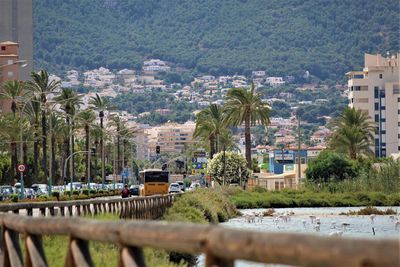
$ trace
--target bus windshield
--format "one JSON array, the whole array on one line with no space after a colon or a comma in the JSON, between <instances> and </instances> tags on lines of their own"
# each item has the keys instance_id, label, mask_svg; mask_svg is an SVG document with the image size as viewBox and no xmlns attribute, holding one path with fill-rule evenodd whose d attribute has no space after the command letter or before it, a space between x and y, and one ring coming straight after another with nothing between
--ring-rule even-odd
<instances>
[{"instance_id":1,"label":"bus windshield","mask_svg":"<svg viewBox=\"0 0 400 267\"><path fill-rule=\"evenodd\" d=\"M147 171L144 173L145 177L145 183L153 182L164 183L168 183L169 175L170 174L166 171Z\"/></svg>"}]
</instances>

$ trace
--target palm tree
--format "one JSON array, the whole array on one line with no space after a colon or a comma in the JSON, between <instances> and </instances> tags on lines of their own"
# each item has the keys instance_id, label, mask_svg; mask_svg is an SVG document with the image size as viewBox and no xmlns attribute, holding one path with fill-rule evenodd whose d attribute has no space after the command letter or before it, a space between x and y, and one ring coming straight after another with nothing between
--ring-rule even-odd
<instances>
[{"instance_id":1,"label":"palm tree","mask_svg":"<svg viewBox=\"0 0 400 267\"><path fill-rule=\"evenodd\" d=\"M57 140L59 141L64 138L63 134L65 133L65 125L64 121L56 114L54 113L50 116L49 120L51 120L51 126L52 128L50 133L51 151L51 162L53 163L51 173L52 180L56 177L57 169L61 168L62 170L62 162L61 160L58 164L56 158ZM59 181L56 180L58 185Z\"/></svg>"},{"instance_id":2,"label":"palm tree","mask_svg":"<svg viewBox=\"0 0 400 267\"><path fill-rule=\"evenodd\" d=\"M82 102L81 101L80 96L77 95L75 91L70 88L63 88L60 95L54 98L61 105L61 109L65 112L65 118L67 125L67 130L68 134L66 135L66 139L64 142L66 146L65 152L66 152L65 158L68 158L70 154L74 153L74 137L73 130L74 132L73 126L74 124L73 119L77 109ZM73 156L71 159L71 170L67 167L67 176L69 176L72 170L72 176L75 177L74 158Z\"/></svg>"},{"instance_id":3,"label":"palm tree","mask_svg":"<svg viewBox=\"0 0 400 267\"><path fill-rule=\"evenodd\" d=\"M331 140L330 145L335 151L342 153L346 153L350 158L355 160L361 154L366 155L371 154L370 148L372 144L374 127L367 113L353 108L346 108L338 119L333 123L337 127L333 135Z\"/></svg>"},{"instance_id":4,"label":"palm tree","mask_svg":"<svg viewBox=\"0 0 400 267\"><path fill-rule=\"evenodd\" d=\"M197 114L196 121L196 125L195 130L193 134L194 138L206 140L209 142L210 150L210 158L214 157L214 154L218 152L219 148L218 143L219 138L218 138L221 131L224 127L223 120L223 115L222 110L219 106L215 104L211 104L209 107L203 110Z\"/></svg>"},{"instance_id":5,"label":"palm tree","mask_svg":"<svg viewBox=\"0 0 400 267\"><path fill-rule=\"evenodd\" d=\"M18 151L17 143L19 140L20 135L21 127L26 127L26 122L23 118L19 117L15 117L15 116L11 114L6 114L8 115L0 116L0 128L2 129L0 132L0 139L4 140L10 144L11 163L9 180L7 181L10 185L12 183L14 178L16 178L16 171L18 159L17 151Z\"/></svg>"},{"instance_id":6,"label":"palm tree","mask_svg":"<svg viewBox=\"0 0 400 267\"><path fill-rule=\"evenodd\" d=\"M28 81L28 85L31 90L36 94L38 94L40 101L42 105L41 117L42 129L42 151L43 149L42 167L43 171L46 176L48 175L47 164L47 137L46 114L46 109L44 108L47 102L47 95L54 92L60 85L61 81L49 80L49 76L47 71L42 70L38 73L32 72L31 77L33 81Z\"/></svg>"},{"instance_id":7,"label":"palm tree","mask_svg":"<svg viewBox=\"0 0 400 267\"><path fill-rule=\"evenodd\" d=\"M109 104L107 100L103 98L96 93L96 97L91 97L89 103L94 109L99 111L100 125L101 132L100 141L101 165L102 175L102 181L104 187L105 179L105 168L104 147L104 138L103 134L104 128L104 111L108 109Z\"/></svg>"},{"instance_id":8,"label":"palm tree","mask_svg":"<svg viewBox=\"0 0 400 267\"><path fill-rule=\"evenodd\" d=\"M254 83L249 90L244 88L233 88L228 91L223 113L225 122L227 125L238 126L244 122L245 126L245 151L247 163L247 167L251 168L252 164L251 155L251 136L250 127L255 125L258 123L264 125L268 125L270 122L270 114L271 108L261 100L261 96L255 92Z\"/></svg>"},{"instance_id":9,"label":"palm tree","mask_svg":"<svg viewBox=\"0 0 400 267\"><path fill-rule=\"evenodd\" d=\"M89 152L87 153L86 154L86 171L88 182L90 181L90 155L91 151L90 146L90 129L91 125L96 118L96 117L93 111L89 110L84 110L77 115L77 117L79 125L83 127L85 131L85 150Z\"/></svg>"},{"instance_id":10,"label":"palm tree","mask_svg":"<svg viewBox=\"0 0 400 267\"><path fill-rule=\"evenodd\" d=\"M1 98L6 99L11 101L11 109L14 117L18 108L18 98L22 97L27 93L24 89L24 83L20 81L14 80L10 80L12 81L7 81L1 86L1 90L0 92Z\"/></svg>"},{"instance_id":11,"label":"palm tree","mask_svg":"<svg viewBox=\"0 0 400 267\"><path fill-rule=\"evenodd\" d=\"M121 118L119 116L114 114L114 115L111 116L111 125L116 127L117 135L117 165L116 169L117 173L120 173L122 169L121 168L121 155L120 142L122 125L123 125Z\"/></svg>"},{"instance_id":12,"label":"palm tree","mask_svg":"<svg viewBox=\"0 0 400 267\"><path fill-rule=\"evenodd\" d=\"M39 135L39 129L40 107L40 103L38 98L34 97L27 105L24 111L27 116L28 116L30 124L33 129L34 133L33 154L33 175L32 179L33 181L37 181L38 177L39 168L38 168L39 152L39 144L40 140Z\"/></svg>"}]
</instances>

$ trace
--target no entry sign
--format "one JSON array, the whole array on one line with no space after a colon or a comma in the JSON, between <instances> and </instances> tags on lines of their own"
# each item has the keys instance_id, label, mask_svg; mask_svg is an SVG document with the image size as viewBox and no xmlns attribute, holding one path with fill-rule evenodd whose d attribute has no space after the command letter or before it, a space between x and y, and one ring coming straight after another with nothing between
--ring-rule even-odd
<instances>
[{"instance_id":1,"label":"no entry sign","mask_svg":"<svg viewBox=\"0 0 400 267\"><path fill-rule=\"evenodd\" d=\"M27 167L23 164L18 164L17 169L19 172L25 172L26 168Z\"/></svg>"}]
</instances>

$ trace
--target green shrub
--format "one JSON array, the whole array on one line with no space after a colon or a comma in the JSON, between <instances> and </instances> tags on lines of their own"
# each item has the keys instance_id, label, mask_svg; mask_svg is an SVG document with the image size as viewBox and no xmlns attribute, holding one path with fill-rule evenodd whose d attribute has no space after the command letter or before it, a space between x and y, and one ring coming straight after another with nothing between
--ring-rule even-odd
<instances>
[{"instance_id":1,"label":"green shrub","mask_svg":"<svg viewBox=\"0 0 400 267\"><path fill-rule=\"evenodd\" d=\"M72 193L72 195L76 195L76 196L80 194L80 191L78 190L73 190Z\"/></svg>"},{"instance_id":2,"label":"green shrub","mask_svg":"<svg viewBox=\"0 0 400 267\"><path fill-rule=\"evenodd\" d=\"M13 194L11 195L10 196L10 200L13 202L18 202L19 197L18 194Z\"/></svg>"},{"instance_id":3,"label":"green shrub","mask_svg":"<svg viewBox=\"0 0 400 267\"><path fill-rule=\"evenodd\" d=\"M52 192L51 196L57 198L58 201L60 198L60 192L58 191L52 191Z\"/></svg>"}]
</instances>

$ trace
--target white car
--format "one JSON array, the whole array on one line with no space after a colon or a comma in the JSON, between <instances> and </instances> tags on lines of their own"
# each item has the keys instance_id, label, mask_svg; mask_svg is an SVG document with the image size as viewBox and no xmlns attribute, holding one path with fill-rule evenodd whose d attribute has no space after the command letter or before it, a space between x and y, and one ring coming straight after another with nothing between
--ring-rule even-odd
<instances>
[{"instance_id":1,"label":"white car","mask_svg":"<svg viewBox=\"0 0 400 267\"><path fill-rule=\"evenodd\" d=\"M189 190L189 191L193 191L196 190L196 189L201 187L200 183L196 182L195 182L191 184Z\"/></svg>"},{"instance_id":2,"label":"white car","mask_svg":"<svg viewBox=\"0 0 400 267\"><path fill-rule=\"evenodd\" d=\"M169 187L168 192L169 194L176 193L181 193L181 188L179 184L177 183L171 183Z\"/></svg>"}]
</instances>

